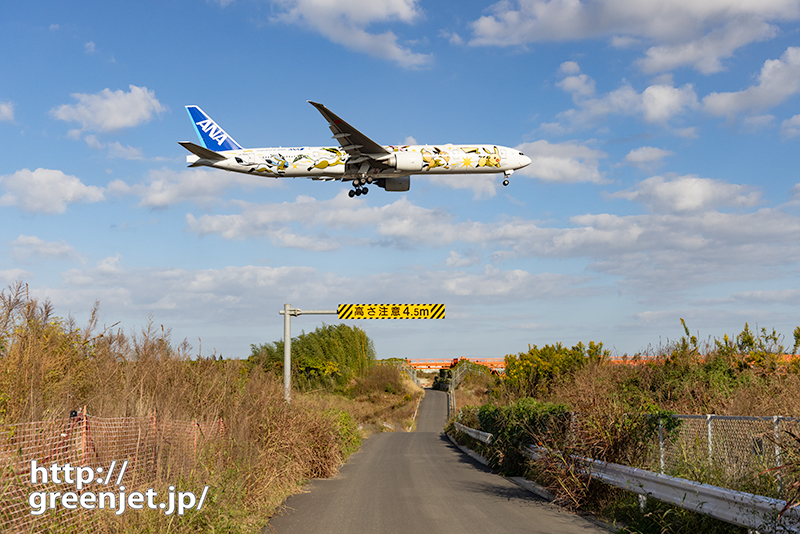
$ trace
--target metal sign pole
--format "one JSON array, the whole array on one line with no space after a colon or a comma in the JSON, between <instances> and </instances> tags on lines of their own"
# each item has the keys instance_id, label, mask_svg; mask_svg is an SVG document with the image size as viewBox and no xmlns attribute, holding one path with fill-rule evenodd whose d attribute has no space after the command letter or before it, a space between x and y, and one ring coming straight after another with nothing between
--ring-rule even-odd
<instances>
[{"instance_id":1,"label":"metal sign pole","mask_svg":"<svg viewBox=\"0 0 800 534\"><path fill-rule=\"evenodd\" d=\"M291 308L290 304L286 303L283 310L278 311L280 315L284 315L284 367L283 371L284 381L284 397L287 404L290 404L291 390L291 317L306 314L313 314L317 315L321 314L334 315L338 315L338 310L310 310L306 311L296 308Z\"/></svg>"},{"instance_id":2,"label":"metal sign pole","mask_svg":"<svg viewBox=\"0 0 800 534\"><path fill-rule=\"evenodd\" d=\"M290 403L291 377L291 325L290 304L286 303L284 307L284 364L283 371L284 397L287 404Z\"/></svg>"}]
</instances>

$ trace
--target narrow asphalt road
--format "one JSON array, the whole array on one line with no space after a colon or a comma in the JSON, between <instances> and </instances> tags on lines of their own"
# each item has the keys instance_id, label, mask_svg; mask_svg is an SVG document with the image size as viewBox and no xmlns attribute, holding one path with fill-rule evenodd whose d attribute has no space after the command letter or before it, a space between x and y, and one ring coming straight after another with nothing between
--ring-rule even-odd
<instances>
[{"instance_id":1,"label":"narrow asphalt road","mask_svg":"<svg viewBox=\"0 0 800 534\"><path fill-rule=\"evenodd\" d=\"M446 419L447 399L445 392L428 389L421 404L415 433L383 433L370 437L334 478L312 480L307 492L289 497L281 514L269 521L272 531L281 534L345 534L356 533L405 534L432 533L450 534L523 532L528 533L608 534L605 530L580 517L568 513L538 498L472 460L451 444L442 431Z\"/></svg>"}]
</instances>

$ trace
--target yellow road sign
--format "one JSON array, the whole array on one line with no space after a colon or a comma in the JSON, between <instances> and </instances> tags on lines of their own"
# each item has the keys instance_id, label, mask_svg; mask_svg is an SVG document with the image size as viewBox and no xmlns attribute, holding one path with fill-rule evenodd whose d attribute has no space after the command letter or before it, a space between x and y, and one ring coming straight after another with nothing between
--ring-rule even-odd
<instances>
[{"instance_id":1,"label":"yellow road sign","mask_svg":"<svg viewBox=\"0 0 800 534\"><path fill-rule=\"evenodd\" d=\"M340 304L338 307L338 319L445 319L445 304Z\"/></svg>"}]
</instances>

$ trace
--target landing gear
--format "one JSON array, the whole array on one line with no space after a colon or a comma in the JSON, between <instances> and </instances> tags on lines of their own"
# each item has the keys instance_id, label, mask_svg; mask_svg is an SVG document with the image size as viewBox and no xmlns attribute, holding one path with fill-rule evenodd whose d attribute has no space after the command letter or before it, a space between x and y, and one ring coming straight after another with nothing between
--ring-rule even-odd
<instances>
[{"instance_id":1,"label":"landing gear","mask_svg":"<svg viewBox=\"0 0 800 534\"><path fill-rule=\"evenodd\" d=\"M353 190L350 190L348 194L350 198L357 196L366 195L369 191L365 184L372 184L373 182L372 177L361 177L353 179L352 184L354 188Z\"/></svg>"},{"instance_id":2,"label":"landing gear","mask_svg":"<svg viewBox=\"0 0 800 534\"><path fill-rule=\"evenodd\" d=\"M370 190L366 187L359 187L357 188L349 191L348 194L350 198L352 198L356 196L366 195L369 191Z\"/></svg>"},{"instance_id":3,"label":"landing gear","mask_svg":"<svg viewBox=\"0 0 800 534\"><path fill-rule=\"evenodd\" d=\"M509 184L509 180L507 179L506 178L503 182L503 186L508 186Z\"/></svg>"},{"instance_id":4,"label":"landing gear","mask_svg":"<svg viewBox=\"0 0 800 534\"><path fill-rule=\"evenodd\" d=\"M509 185L509 181L508 179L514 171L512 170L506 170L508 171L504 171L504 174L505 178L503 182L503 186L507 186Z\"/></svg>"}]
</instances>

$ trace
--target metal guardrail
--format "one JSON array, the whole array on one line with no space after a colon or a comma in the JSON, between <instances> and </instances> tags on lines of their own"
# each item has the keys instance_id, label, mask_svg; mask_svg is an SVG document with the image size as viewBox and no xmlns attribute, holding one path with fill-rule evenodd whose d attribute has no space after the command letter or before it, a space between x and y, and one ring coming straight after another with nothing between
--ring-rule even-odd
<instances>
[{"instance_id":1,"label":"metal guardrail","mask_svg":"<svg viewBox=\"0 0 800 534\"><path fill-rule=\"evenodd\" d=\"M493 435L489 433L468 427L455 421L454 425L459 431L464 433L474 438L487 444L491 444L493 439Z\"/></svg>"},{"instance_id":2,"label":"metal guardrail","mask_svg":"<svg viewBox=\"0 0 800 534\"><path fill-rule=\"evenodd\" d=\"M800 532L800 509L796 507L788 510L780 517L779 513L786 507L786 501L728 489L661 474L641 469L580 457L572 457L584 466L585 473L611 485L703 514L737 525L766 532ZM456 429L488 445L494 437L490 434L455 422ZM553 452L539 447L523 447L523 452L535 460Z\"/></svg>"}]
</instances>

